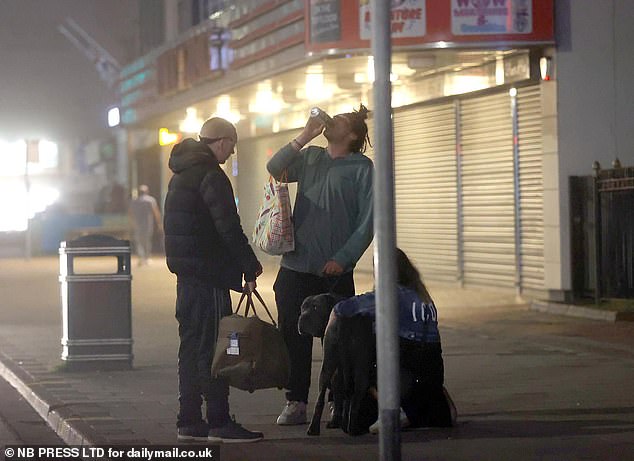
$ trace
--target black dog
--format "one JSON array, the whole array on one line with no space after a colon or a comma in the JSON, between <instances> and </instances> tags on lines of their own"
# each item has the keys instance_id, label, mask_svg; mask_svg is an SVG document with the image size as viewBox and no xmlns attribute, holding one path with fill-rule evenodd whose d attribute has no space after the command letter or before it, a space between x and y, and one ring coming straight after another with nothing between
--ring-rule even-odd
<instances>
[{"instance_id":1,"label":"black dog","mask_svg":"<svg viewBox=\"0 0 634 461\"><path fill-rule=\"evenodd\" d=\"M338 338L334 331L325 338L325 333L330 314L334 305L342 298L328 293L307 297L302 304L298 325L299 334L308 334L314 337L322 338L323 352L323 359L319 379L319 396L316 402L311 423L307 432L308 435L320 435L320 422L323 411L326 390L330 386L332 390L334 399L334 413L327 427L332 428L340 427L343 407L343 401L341 393L341 382L339 373L335 376L339 363ZM335 324L330 327L338 328Z\"/></svg>"},{"instance_id":2,"label":"black dog","mask_svg":"<svg viewBox=\"0 0 634 461\"><path fill-rule=\"evenodd\" d=\"M314 337L323 338L331 312L335 304L343 299L341 296L330 293L325 293L305 298L300 308L300 316L298 322L298 330L300 334L308 334Z\"/></svg>"},{"instance_id":3,"label":"black dog","mask_svg":"<svg viewBox=\"0 0 634 461\"><path fill-rule=\"evenodd\" d=\"M374 370L376 362L376 340L373 329L373 319L366 316L356 316L354 317L340 317L335 321L335 333L338 337L340 360L340 365L339 369L343 380L343 410L341 424L342 430L350 435L360 435L368 432L370 426L378 417L377 403L368 392L371 385L371 375ZM329 334L330 327L326 333L326 338Z\"/></svg>"},{"instance_id":4,"label":"black dog","mask_svg":"<svg viewBox=\"0 0 634 461\"><path fill-rule=\"evenodd\" d=\"M328 325L330 314L335 304L342 299L328 293L305 298L297 326L300 334L309 334L315 337L323 338L323 360L319 378L319 394L307 435L320 435L320 422L323 411L325 395L329 383L334 395L334 415L327 428L340 427L350 435L358 435L368 432L368 427L376 417L376 412L361 411L363 402L367 400L370 383L370 373L374 366L376 354L374 334L372 328L372 319L366 317L336 318Z\"/></svg>"}]
</instances>

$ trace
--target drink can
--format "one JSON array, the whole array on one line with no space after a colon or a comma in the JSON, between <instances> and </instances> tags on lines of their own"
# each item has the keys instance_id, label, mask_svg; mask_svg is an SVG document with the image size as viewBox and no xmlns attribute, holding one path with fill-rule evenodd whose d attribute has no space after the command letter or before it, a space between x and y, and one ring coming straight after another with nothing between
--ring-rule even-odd
<instances>
[{"instance_id":1,"label":"drink can","mask_svg":"<svg viewBox=\"0 0 634 461\"><path fill-rule=\"evenodd\" d=\"M333 120L327 113L318 107L313 107L310 111L310 116L313 117L317 118L323 123L326 125L332 124Z\"/></svg>"}]
</instances>

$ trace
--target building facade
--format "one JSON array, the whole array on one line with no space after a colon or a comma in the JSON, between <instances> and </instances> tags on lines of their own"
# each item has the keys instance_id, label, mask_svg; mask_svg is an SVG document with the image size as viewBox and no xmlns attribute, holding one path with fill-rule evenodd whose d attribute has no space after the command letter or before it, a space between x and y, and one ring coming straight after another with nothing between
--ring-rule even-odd
<instances>
[{"instance_id":1,"label":"building facade","mask_svg":"<svg viewBox=\"0 0 634 461\"><path fill-rule=\"evenodd\" d=\"M392 104L393 108L397 242L413 258L425 278L472 286L492 286L564 300L572 290L569 176L590 174L593 160L608 166L616 156L625 164L634 164L634 110L629 103L634 92L628 83L634 75L634 60L629 47L634 6L625 0L579 1L527 0L405 0L392 2ZM265 165L269 157L301 131L310 108L317 105L330 113L349 112L361 102L372 109L373 60L370 51L370 2L366 0L163 1L161 15L165 42L123 69L120 82L122 121L126 129L132 186L143 181L164 194L170 174L166 164L172 142L195 133L204 119L215 114L236 122L240 138L234 160L228 167L245 231L252 229L260 203L261 189L268 176ZM360 270L372 270L369 251L359 264Z\"/></svg>"}]
</instances>

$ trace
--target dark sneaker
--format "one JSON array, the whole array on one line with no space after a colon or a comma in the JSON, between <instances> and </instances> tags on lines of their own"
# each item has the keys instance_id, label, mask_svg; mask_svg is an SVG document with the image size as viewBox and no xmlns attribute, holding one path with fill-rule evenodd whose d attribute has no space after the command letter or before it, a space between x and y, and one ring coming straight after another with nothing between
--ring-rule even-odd
<instances>
[{"instance_id":1,"label":"dark sneaker","mask_svg":"<svg viewBox=\"0 0 634 461\"><path fill-rule=\"evenodd\" d=\"M233 417L226 425L215 428L210 428L208 432L208 441L218 443L220 442L225 443L238 443L257 442L263 438L263 434L260 432L247 430L238 423L237 423Z\"/></svg>"},{"instance_id":2,"label":"dark sneaker","mask_svg":"<svg viewBox=\"0 0 634 461\"><path fill-rule=\"evenodd\" d=\"M177 441L207 441L209 427L205 422L201 422L195 425L179 427L177 434Z\"/></svg>"}]
</instances>

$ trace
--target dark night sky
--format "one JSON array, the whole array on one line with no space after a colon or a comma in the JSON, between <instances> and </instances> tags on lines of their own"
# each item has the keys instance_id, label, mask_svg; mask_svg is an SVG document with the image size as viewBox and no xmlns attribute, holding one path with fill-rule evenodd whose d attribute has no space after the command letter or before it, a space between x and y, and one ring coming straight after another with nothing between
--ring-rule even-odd
<instances>
[{"instance_id":1,"label":"dark night sky","mask_svg":"<svg viewBox=\"0 0 634 461\"><path fill-rule=\"evenodd\" d=\"M0 0L0 138L10 141L21 138L46 138L56 141L97 138L107 132L106 109L115 102L115 94L100 77L92 62L56 29L69 16L122 64L126 64L137 55L137 0Z\"/></svg>"}]
</instances>

